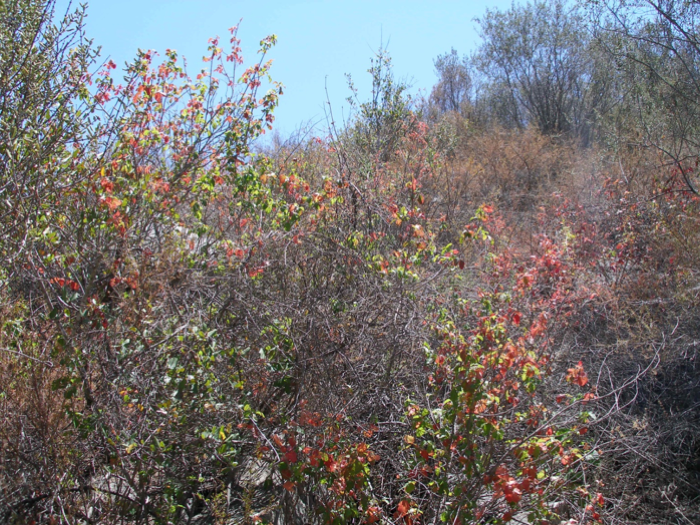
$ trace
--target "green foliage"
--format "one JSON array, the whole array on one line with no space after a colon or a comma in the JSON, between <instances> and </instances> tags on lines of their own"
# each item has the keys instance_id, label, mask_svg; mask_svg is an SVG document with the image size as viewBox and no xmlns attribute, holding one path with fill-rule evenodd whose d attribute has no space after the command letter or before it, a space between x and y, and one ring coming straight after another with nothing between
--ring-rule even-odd
<instances>
[{"instance_id":1,"label":"green foliage","mask_svg":"<svg viewBox=\"0 0 700 525\"><path fill-rule=\"evenodd\" d=\"M0 131L0 230L4 231L0 255L4 260L21 261L36 249L33 240L44 238L50 245L58 242L56 229L60 224L53 215L53 200L71 190L81 179L85 167L83 152L89 145L88 121L90 114L87 86L89 69L94 63L96 55L82 34L84 11L80 9L68 15L55 27L52 22L53 2L28 0L5 2L0 6Z\"/></svg>"},{"instance_id":2,"label":"green foliage","mask_svg":"<svg viewBox=\"0 0 700 525\"><path fill-rule=\"evenodd\" d=\"M507 125L522 128L528 125L536 126L543 134L571 133L588 141L597 112L604 111L609 105L610 77L604 71L605 65L599 60L585 20L578 10L569 6L562 0L554 2L529 2L523 5L514 5L506 11L490 10L478 21L483 41L474 59L484 77L481 99L496 120Z\"/></svg>"},{"instance_id":3,"label":"green foliage","mask_svg":"<svg viewBox=\"0 0 700 525\"><path fill-rule=\"evenodd\" d=\"M404 95L408 87L405 83L394 79L390 58L385 49L380 49L375 57L371 59L371 66L368 71L372 78L372 89L370 99L365 102L360 102L357 96L357 91L353 84L352 79L348 77L349 85L353 95L347 99L355 113L347 127L348 137L342 139L353 162L360 163L359 172L368 171L371 163L389 161L393 156L401 139L408 131L407 126L410 122L411 108L411 100Z\"/></svg>"},{"instance_id":4,"label":"green foliage","mask_svg":"<svg viewBox=\"0 0 700 525\"><path fill-rule=\"evenodd\" d=\"M698 122L700 115L698 105L700 42L698 35L700 11L696 2L658 1L643 1L634 3L607 1L598 3L589 3L592 18L596 23L602 46L620 78L626 103L617 108L611 118L620 132L630 140L654 147L676 166L678 178L693 192L698 191L698 181L693 171L700 151Z\"/></svg>"}]
</instances>

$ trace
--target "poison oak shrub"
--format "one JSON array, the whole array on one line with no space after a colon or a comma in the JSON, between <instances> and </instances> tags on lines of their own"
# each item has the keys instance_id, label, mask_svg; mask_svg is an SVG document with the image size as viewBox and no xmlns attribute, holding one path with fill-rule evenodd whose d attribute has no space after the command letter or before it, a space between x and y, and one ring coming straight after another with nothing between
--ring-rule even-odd
<instances>
[{"instance_id":1,"label":"poison oak shrub","mask_svg":"<svg viewBox=\"0 0 700 525\"><path fill-rule=\"evenodd\" d=\"M95 76L82 75L64 96L83 101L89 120L41 158L42 175L63 186L47 186L35 203L19 215L3 214L15 233L2 236L2 252L19 254L2 267L2 475L4 522L189 523L193 522L248 523L506 522L515 517L541 524L568 517L595 519L603 503L584 471L592 453L586 431L591 417L583 405L595 401L584 364L559 355L554 343L589 294L570 226L543 221L530 248L509 246L509 217L483 202L494 196L510 207L515 201L505 189L519 184L517 148L510 148L502 167L476 170L488 189L469 195L467 206L449 190L452 157L441 134L418 119L381 56L372 69L376 96L346 129L277 149L268 158L251 145L271 125L281 86L268 79L270 65L264 58L275 37L261 41L261 60L245 69L234 27L225 47L212 38L205 61L210 66L191 80L174 51L140 53L118 85L108 61ZM533 134L524 138L523 164L538 178L558 165L555 146ZM36 199L22 190L18 171L7 164L2 188L18 187L2 204ZM486 154L472 165L489 166ZM476 187L459 181L467 194Z\"/></svg>"},{"instance_id":2,"label":"poison oak shrub","mask_svg":"<svg viewBox=\"0 0 700 525\"><path fill-rule=\"evenodd\" d=\"M555 326L571 313L582 289L575 286L576 266L571 249L542 236L540 255L527 264L517 263L517 253L491 252L492 262L479 289L464 288L458 276L454 289L438 296L431 315L435 341L427 350L430 373L426 399L406 401L410 431L403 439L414 455L405 479L405 497L398 512L407 521L417 520L422 515L426 522L446 521L469 522L508 522L515 516L536 523L560 518L562 510L552 505L554 492L559 500L573 487L590 449L581 436L586 433L587 415L580 410L581 403L596 396L584 388L589 381L580 363L568 370L565 379L578 385L578 389L541 390L552 369L552 359L557 357L550 345L550 324ZM467 230L470 236L497 235L498 222L492 223L488 206L476 217L477 228Z\"/></svg>"},{"instance_id":3,"label":"poison oak shrub","mask_svg":"<svg viewBox=\"0 0 700 525\"><path fill-rule=\"evenodd\" d=\"M270 123L280 88L275 84L260 100L256 93L270 65L262 61L240 73L242 61L234 27L227 54L212 39L207 58L213 65L193 82L183 72L174 51L155 69L153 52L142 53L129 69L123 85L117 85L108 74L115 66L109 61L95 79L93 100L84 99L95 119L61 148L44 149L40 162L50 183L68 182L36 203L41 208L26 212L30 226L22 234L3 236L4 251L12 250L15 239L22 242L21 265L3 268L9 303L4 327L13 327L3 344L8 346L3 396L7 397L4 440L19 437L12 429L28 417L37 442L23 431L17 445L28 461L39 452L44 463L27 470L14 461L2 463L7 497L4 519L13 521L73 519L163 522L196 512L203 500L192 494L217 490L211 470L224 471L232 466L232 422L244 413L240 381L239 351L230 346L220 350L216 335L217 301L225 303L214 284L227 267L250 277L260 270L236 255L258 242L258 230L248 224L262 207L280 229L295 216L286 204L280 205L259 180L266 166L253 158L248 145ZM78 88L58 86L59 97L67 97L66 107L72 109L70 97L85 97L88 75L77 78ZM6 164L3 188L13 188L22 172ZM23 375L33 378L35 394L24 393ZM52 35L48 17L36 29ZM56 395L66 400L57 413ZM263 54L275 41L263 40ZM52 137L44 137L47 146L54 146Z\"/></svg>"}]
</instances>

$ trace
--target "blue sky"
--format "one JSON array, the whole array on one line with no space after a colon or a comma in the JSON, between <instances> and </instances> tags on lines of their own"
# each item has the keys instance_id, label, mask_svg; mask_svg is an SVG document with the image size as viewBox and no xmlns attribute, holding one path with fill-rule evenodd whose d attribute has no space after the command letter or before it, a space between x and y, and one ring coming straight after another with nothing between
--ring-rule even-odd
<instances>
[{"instance_id":1,"label":"blue sky","mask_svg":"<svg viewBox=\"0 0 700 525\"><path fill-rule=\"evenodd\" d=\"M370 58L383 40L392 58L395 76L412 84L412 93L428 92L436 80L432 60L453 47L463 54L474 49L479 39L474 18L483 14L487 7L505 9L511 6L511 0L463 1L440 0L428 1L390 1L246 0L93 0L88 2L87 35L102 47L102 56L111 58L120 66L133 57L139 48L162 52L168 47L189 58L190 72L196 72L210 36L227 36L227 29L242 20L239 31L245 58L252 62L256 57L257 43L265 36L275 33L279 42L270 55L274 60L271 76L286 86L277 111L275 127L286 135L305 122L320 122L321 130L325 122L326 85L336 119L347 110L345 100L349 94L345 74L351 74L362 95L369 91L370 78L366 71L370 65ZM56 0L57 13L64 13L69 0Z\"/></svg>"}]
</instances>

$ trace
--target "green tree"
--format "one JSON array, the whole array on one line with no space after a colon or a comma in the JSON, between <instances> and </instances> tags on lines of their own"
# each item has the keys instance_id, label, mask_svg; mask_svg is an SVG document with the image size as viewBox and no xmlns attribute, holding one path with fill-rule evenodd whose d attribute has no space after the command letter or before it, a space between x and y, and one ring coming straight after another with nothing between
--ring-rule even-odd
<instances>
[{"instance_id":1,"label":"green tree","mask_svg":"<svg viewBox=\"0 0 700 525\"><path fill-rule=\"evenodd\" d=\"M347 99L354 113L347 127L346 139L352 143L351 149L355 151L357 159L371 160L378 159L383 163L393 157L396 147L404 134L411 115L411 100L406 93L408 86L404 81L395 80L390 57L384 48L380 48L375 57L371 59L371 66L368 71L372 78L372 87L370 99L361 103L358 97L358 93L350 76L348 80L352 95Z\"/></svg>"},{"instance_id":2,"label":"green tree","mask_svg":"<svg viewBox=\"0 0 700 525\"><path fill-rule=\"evenodd\" d=\"M466 105L470 104L472 85L471 76L469 72L469 63L466 57L460 58L454 47L450 52L437 57L434 62L435 70L439 80L431 91L430 102L440 113L453 112L463 112Z\"/></svg>"},{"instance_id":3,"label":"green tree","mask_svg":"<svg viewBox=\"0 0 700 525\"><path fill-rule=\"evenodd\" d=\"M482 96L495 113L494 117L505 124L520 127L535 125L545 134L569 133L585 138L589 137L596 112L604 109L608 85L592 47L585 20L579 11L570 7L562 0L551 2L534 1L523 5L514 5L506 11L490 10L478 21L483 41L475 57L475 61L484 78L482 82Z\"/></svg>"},{"instance_id":4,"label":"green tree","mask_svg":"<svg viewBox=\"0 0 700 525\"><path fill-rule=\"evenodd\" d=\"M695 172L700 147L700 3L672 0L647 0L631 2L609 0L604 2L588 2L592 17L600 34L599 40L607 55L609 63L614 65L624 84L624 104L620 111L642 137L642 144L656 148L675 166L674 179L696 194L700 189L700 180Z\"/></svg>"}]
</instances>

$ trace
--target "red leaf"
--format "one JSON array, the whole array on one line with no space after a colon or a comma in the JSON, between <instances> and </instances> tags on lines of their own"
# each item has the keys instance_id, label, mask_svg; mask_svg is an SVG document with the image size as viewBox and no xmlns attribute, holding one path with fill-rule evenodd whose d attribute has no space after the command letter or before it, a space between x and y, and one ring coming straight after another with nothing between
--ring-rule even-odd
<instances>
[{"instance_id":1,"label":"red leaf","mask_svg":"<svg viewBox=\"0 0 700 525\"><path fill-rule=\"evenodd\" d=\"M506 501L510 503L518 503L521 499L521 492L519 489L515 489L514 491L507 494L505 496Z\"/></svg>"},{"instance_id":2,"label":"red leaf","mask_svg":"<svg viewBox=\"0 0 700 525\"><path fill-rule=\"evenodd\" d=\"M379 521L380 517L380 510L377 506L372 506L367 509L367 516L365 520L366 523L369 524L375 523Z\"/></svg>"},{"instance_id":3,"label":"red leaf","mask_svg":"<svg viewBox=\"0 0 700 525\"><path fill-rule=\"evenodd\" d=\"M368 461L372 463L380 460L381 459L379 455L375 453L370 450L369 452L368 450L367 457Z\"/></svg>"},{"instance_id":4,"label":"red leaf","mask_svg":"<svg viewBox=\"0 0 700 525\"><path fill-rule=\"evenodd\" d=\"M328 471L333 472L337 469L337 464L332 457L328 457L330 458L324 463Z\"/></svg>"},{"instance_id":5,"label":"red leaf","mask_svg":"<svg viewBox=\"0 0 700 525\"><path fill-rule=\"evenodd\" d=\"M310 455L309 460L310 465L313 467L318 467L320 454L318 450L313 450Z\"/></svg>"},{"instance_id":6,"label":"red leaf","mask_svg":"<svg viewBox=\"0 0 700 525\"><path fill-rule=\"evenodd\" d=\"M567 370L568 373L566 377L567 382L572 382L582 387L588 383L588 378L583 368L582 362L580 360L577 365L573 368Z\"/></svg>"},{"instance_id":7,"label":"red leaf","mask_svg":"<svg viewBox=\"0 0 700 525\"><path fill-rule=\"evenodd\" d=\"M395 517L399 518L407 515L411 507L410 502L406 501L407 500L403 500L398 504L397 511L395 514Z\"/></svg>"},{"instance_id":8,"label":"red leaf","mask_svg":"<svg viewBox=\"0 0 700 525\"><path fill-rule=\"evenodd\" d=\"M100 184L104 190L105 192L109 193L113 191L113 183L104 177L102 180L101 178Z\"/></svg>"},{"instance_id":9,"label":"red leaf","mask_svg":"<svg viewBox=\"0 0 700 525\"><path fill-rule=\"evenodd\" d=\"M103 197L102 202L107 205L110 210L114 210L122 204L122 200L112 197Z\"/></svg>"}]
</instances>

